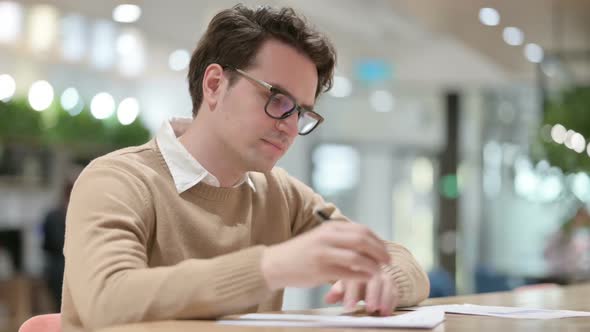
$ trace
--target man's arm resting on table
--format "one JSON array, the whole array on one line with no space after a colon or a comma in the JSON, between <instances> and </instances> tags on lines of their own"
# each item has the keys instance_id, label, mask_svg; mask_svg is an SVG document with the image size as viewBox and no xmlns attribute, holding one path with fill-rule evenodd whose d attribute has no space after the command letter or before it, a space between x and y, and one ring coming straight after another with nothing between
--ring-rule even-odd
<instances>
[{"instance_id":1,"label":"man's arm resting on table","mask_svg":"<svg viewBox=\"0 0 590 332\"><path fill-rule=\"evenodd\" d=\"M66 242L64 250L66 261L65 275L66 287L70 294L76 311L85 327L92 329L118 324L152 320L188 318L211 318L243 310L260 302L271 294L261 271L261 259L265 247L258 246L210 259L189 259L172 266L149 268L147 264L147 248L151 233L151 207L147 207L147 190L142 182L122 167L96 165L85 171L80 177L73 191L67 218Z\"/></svg>"}]
</instances>

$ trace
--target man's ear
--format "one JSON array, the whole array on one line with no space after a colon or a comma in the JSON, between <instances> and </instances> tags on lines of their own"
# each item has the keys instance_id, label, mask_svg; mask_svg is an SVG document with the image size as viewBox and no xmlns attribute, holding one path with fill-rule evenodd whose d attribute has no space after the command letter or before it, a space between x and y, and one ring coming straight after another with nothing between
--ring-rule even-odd
<instances>
[{"instance_id":1,"label":"man's ear","mask_svg":"<svg viewBox=\"0 0 590 332\"><path fill-rule=\"evenodd\" d=\"M207 104L210 111L214 111L225 88L224 79L224 72L223 68L218 64L210 64L206 69L204 73L202 88L203 90L203 101Z\"/></svg>"}]
</instances>

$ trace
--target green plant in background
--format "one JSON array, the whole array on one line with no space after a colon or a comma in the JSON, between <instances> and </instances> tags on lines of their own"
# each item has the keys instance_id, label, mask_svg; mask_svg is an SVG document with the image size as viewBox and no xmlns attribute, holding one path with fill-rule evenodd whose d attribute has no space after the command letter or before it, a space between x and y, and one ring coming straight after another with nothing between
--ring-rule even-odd
<instances>
[{"instance_id":1,"label":"green plant in background","mask_svg":"<svg viewBox=\"0 0 590 332\"><path fill-rule=\"evenodd\" d=\"M0 101L0 140L7 143L14 142L20 143L24 142L37 145L60 146L73 150L77 154L99 154L122 147L143 144L149 139L151 133L137 120L128 126L121 125L114 117L104 120L95 119L87 108L73 117L56 102L42 112L37 112L31 108L25 100L20 99L5 103Z\"/></svg>"},{"instance_id":2,"label":"green plant in background","mask_svg":"<svg viewBox=\"0 0 590 332\"><path fill-rule=\"evenodd\" d=\"M560 97L547 100L543 120L543 124L548 128L557 124L563 125L566 129L574 131L581 134L586 140L586 146L590 137L590 87L577 87L563 92ZM544 132L539 140L541 149L537 149L536 155L537 159L546 159L552 165L559 167L566 173L572 173L580 171L586 172L590 172L590 157L585 148L583 152L579 153L569 148L564 144L560 144L552 140L548 132Z\"/></svg>"},{"instance_id":3,"label":"green plant in background","mask_svg":"<svg viewBox=\"0 0 590 332\"><path fill-rule=\"evenodd\" d=\"M35 143L44 141L42 140L43 133L40 114L32 109L25 100L19 100L6 103L0 101L0 138L4 141L34 142Z\"/></svg>"}]
</instances>

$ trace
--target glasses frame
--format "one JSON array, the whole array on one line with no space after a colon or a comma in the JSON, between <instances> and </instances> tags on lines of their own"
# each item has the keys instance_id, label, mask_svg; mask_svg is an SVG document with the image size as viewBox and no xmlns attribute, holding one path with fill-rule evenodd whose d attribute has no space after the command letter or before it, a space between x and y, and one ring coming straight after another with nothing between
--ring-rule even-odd
<instances>
[{"instance_id":1,"label":"glasses frame","mask_svg":"<svg viewBox=\"0 0 590 332\"><path fill-rule=\"evenodd\" d=\"M256 78L247 73L241 69L235 68L229 66L225 66L224 68L232 70L252 82L257 84L270 92L271 94L268 99L264 106L264 110L267 116L274 119L278 120L282 120L287 118L292 115L296 112L298 113L298 119L306 113L310 113L318 117L318 122L308 131L304 133L300 133L298 130L298 135L304 136L314 131L325 119L318 113L299 105L296 101L289 93L266 82ZM284 113L282 116L278 117L272 115L268 112L267 108L271 101L273 97L278 94L281 94L290 99L294 105L292 109Z\"/></svg>"}]
</instances>

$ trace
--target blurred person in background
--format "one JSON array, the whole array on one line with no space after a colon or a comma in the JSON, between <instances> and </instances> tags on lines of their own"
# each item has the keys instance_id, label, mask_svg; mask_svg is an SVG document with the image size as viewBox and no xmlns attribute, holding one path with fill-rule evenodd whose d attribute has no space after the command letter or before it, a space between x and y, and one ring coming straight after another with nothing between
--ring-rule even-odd
<instances>
[{"instance_id":1,"label":"blurred person in background","mask_svg":"<svg viewBox=\"0 0 590 332\"><path fill-rule=\"evenodd\" d=\"M284 287L311 287L334 281L325 300L330 303L343 302L347 308L354 308L358 300L365 300L367 311L389 316L396 306L414 305L428 297L429 284L426 274L409 252L400 245L383 241L365 226L351 222L341 212L306 185L274 166L299 135L309 134L324 120L313 108L318 96L331 86L336 56L330 41L290 8L259 7L254 9L239 5L218 13L212 20L192 56L188 77L193 106L193 118L167 121L153 140L142 146L123 149L94 160L83 172L74 187L67 215L65 249L65 266L62 318L64 331L86 331L117 324L170 319L210 319L230 314L281 310Z\"/></svg>"},{"instance_id":2,"label":"blurred person in background","mask_svg":"<svg viewBox=\"0 0 590 332\"><path fill-rule=\"evenodd\" d=\"M568 282L572 282L590 279L590 215L586 206L582 202L576 211L575 215L567 221L550 237L544 253L552 277Z\"/></svg>"},{"instance_id":3,"label":"blurred person in background","mask_svg":"<svg viewBox=\"0 0 590 332\"><path fill-rule=\"evenodd\" d=\"M60 199L57 205L47 213L42 224L42 229L43 239L42 246L45 256L44 278L50 293L55 308L59 309L61 305L62 286L64 270L64 257L63 252L65 231L66 213L72 189L78 172L75 172L66 178L63 184Z\"/></svg>"}]
</instances>

